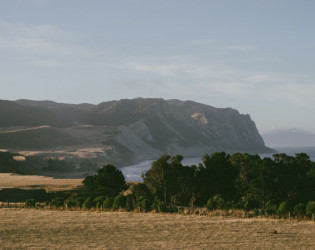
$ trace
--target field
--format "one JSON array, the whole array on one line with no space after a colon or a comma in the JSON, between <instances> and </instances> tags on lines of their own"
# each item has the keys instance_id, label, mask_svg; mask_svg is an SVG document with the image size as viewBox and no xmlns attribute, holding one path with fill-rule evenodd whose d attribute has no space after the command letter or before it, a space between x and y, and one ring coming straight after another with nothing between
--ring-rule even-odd
<instances>
[{"instance_id":1,"label":"field","mask_svg":"<svg viewBox=\"0 0 315 250\"><path fill-rule=\"evenodd\" d=\"M65 211L30 209L12 209L2 208L0 212L0 248L9 249L15 248L86 249L90 248L107 249L220 249L224 248L243 249L315 249L314 237L315 233L315 223L310 221L259 219L244 219L224 217L213 217L189 215L142 213L110 212Z\"/></svg>"},{"instance_id":2,"label":"field","mask_svg":"<svg viewBox=\"0 0 315 250\"><path fill-rule=\"evenodd\" d=\"M47 177L34 175L19 175L7 173L0 173L0 190L4 188L8 188L31 189L45 189L48 191L56 191L71 190L81 185L82 179L56 179L51 177Z\"/></svg>"}]
</instances>

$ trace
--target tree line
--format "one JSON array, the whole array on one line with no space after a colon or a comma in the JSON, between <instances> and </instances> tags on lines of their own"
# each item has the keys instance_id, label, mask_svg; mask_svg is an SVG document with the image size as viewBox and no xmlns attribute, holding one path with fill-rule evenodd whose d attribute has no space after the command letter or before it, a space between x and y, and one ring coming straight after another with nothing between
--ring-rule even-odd
<instances>
[{"instance_id":1,"label":"tree line","mask_svg":"<svg viewBox=\"0 0 315 250\"><path fill-rule=\"evenodd\" d=\"M199 165L186 166L182 164L183 159L181 155L172 156L164 155L152 163L151 167L143 176L143 183L137 183L131 188L131 192L124 192L129 188L121 171L110 164L102 167L94 176L88 176L83 180L83 188L65 200L56 198L51 201L51 205L61 205L82 207L87 209L92 207L117 209L124 208L129 211L140 209L144 211L154 210L163 211L179 206L202 207L207 206L209 210L220 209L243 209L247 211L252 210L256 213L283 214L290 212L295 215L311 215L315 213L315 163L310 160L309 156L303 153L298 154L294 157L283 154L274 154L272 158L262 158L258 155L252 155L245 153L238 153L231 155L224 152L210 154L205 155Z\"/></svg>"}]
</instances>

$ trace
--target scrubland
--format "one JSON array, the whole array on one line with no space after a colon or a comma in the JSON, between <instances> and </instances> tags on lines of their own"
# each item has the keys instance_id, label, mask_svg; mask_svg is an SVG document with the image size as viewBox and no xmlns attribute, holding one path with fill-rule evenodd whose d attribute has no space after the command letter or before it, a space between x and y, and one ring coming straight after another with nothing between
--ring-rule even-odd
<instances>
[{"instance_id":1,"label":"scrubland","mask_svg":"<svg viewBox=\"0 0 315 250\"><path fill-rule=\"evenodd\" d=\"M148 213L107 212L93 211L62 211L54 210L1 208L0 213L0 248L5 249L23 248L60 249L181 249L291 249L315 249L315 223L311 221L305 221L256 218L245 219L229 217L168 214Z\"/></svg>"}]
</instances>

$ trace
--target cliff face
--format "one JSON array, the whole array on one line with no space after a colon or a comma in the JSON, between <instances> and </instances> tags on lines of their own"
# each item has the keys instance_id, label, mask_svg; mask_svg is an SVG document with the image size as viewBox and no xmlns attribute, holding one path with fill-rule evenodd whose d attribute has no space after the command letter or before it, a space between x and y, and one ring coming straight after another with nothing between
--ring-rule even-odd
<instances>
[{"instance_id":1,"label":"cliff face","mask_svg":"<svg viewBox=\"0 0 315 250\"><path fill-rule=\"evenodd\" d=\"M26 100L21 100L14 102L0 101L0 148L7 148L11 150L29 150L56 149L60 150L65 149L77 150L84 148L97 148L100 153L97 155L107 161L122 163L127 162L135 162L143 160L156 158L163 154L181 154L185 156L198 156L216 151L260 153L270 151L265 146L263 141L249 115L242 115L236 110L230 108L220 109L190 101L136 98L138 99L105 102L97 105L85 104L76 105L68 104L61 104L48 101L39 102ZM37 132L41 140L36 137Z\"/></svg>"}]
</instances>

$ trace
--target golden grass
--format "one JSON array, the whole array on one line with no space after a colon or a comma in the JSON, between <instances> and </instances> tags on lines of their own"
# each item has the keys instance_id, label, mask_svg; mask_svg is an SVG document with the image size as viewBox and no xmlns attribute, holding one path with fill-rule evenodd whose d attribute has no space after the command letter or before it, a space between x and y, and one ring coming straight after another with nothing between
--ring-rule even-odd
<instances>
[{"instance_id":1,"label":"golden grass","mask_svg":"<svg viewBox=\"0 0 315 250\"><path fill-rule=\"evenodd\" d=\"M0 248L16 248L83 249L206 249L315 249L314 237L315 233L315 223L308 221L297 221L262 219L243 219L223 217L214 217L187 215L142 213L110 212L66 211L56 211L33 209L0 209Z\"/></svg>"},{"instance_id":2,"label":"golden grass","mask_svg":"<svg viewBox=\"0 0 315 250\"><path fill-rule=\"evenodd\" d=\"M57 179L50 177L41 176L33 175L19 175L8 173L0 173L0 189L7 188L33 189L45 189L50 192L50 191L54 191L71 190L76 188L81 185L82 179Z\"/></svg>"}]
</instances>

